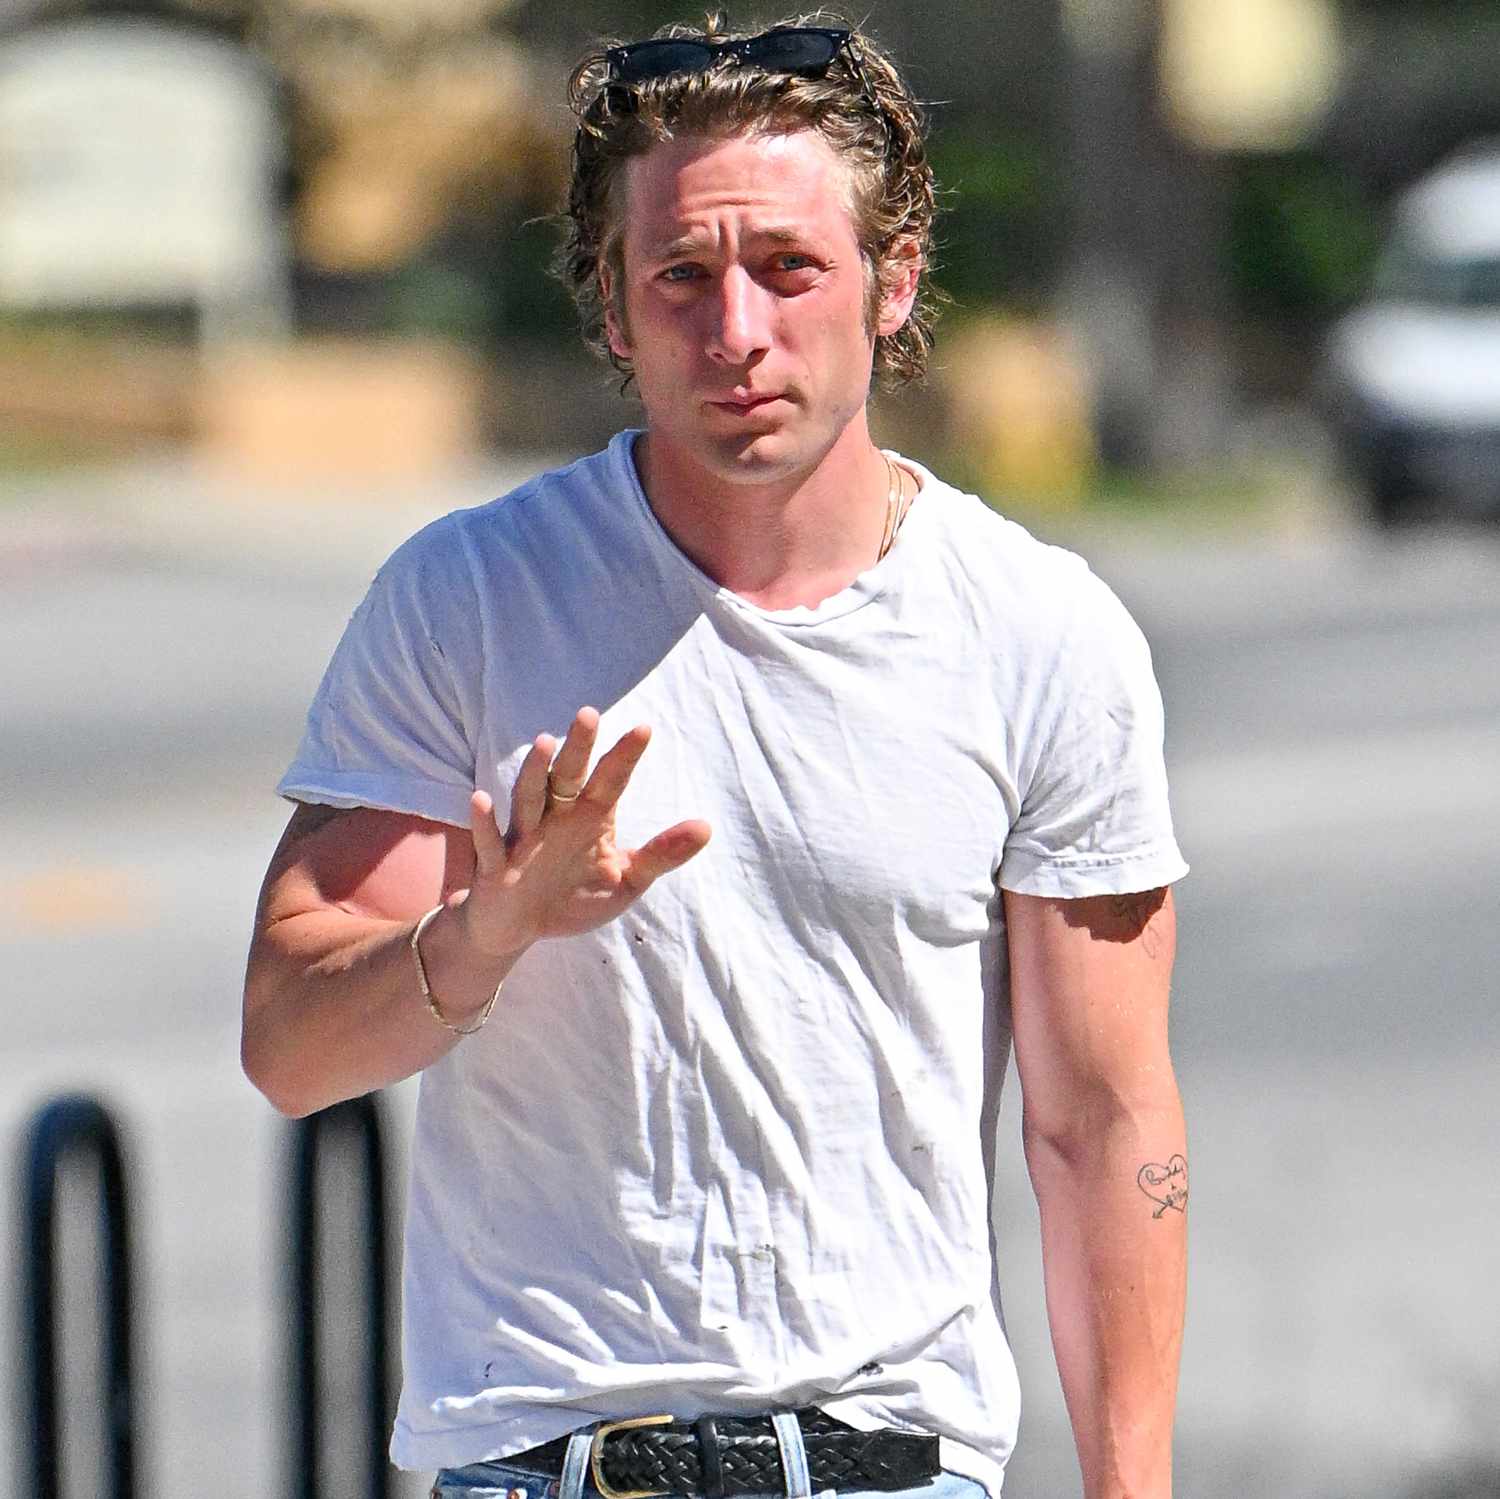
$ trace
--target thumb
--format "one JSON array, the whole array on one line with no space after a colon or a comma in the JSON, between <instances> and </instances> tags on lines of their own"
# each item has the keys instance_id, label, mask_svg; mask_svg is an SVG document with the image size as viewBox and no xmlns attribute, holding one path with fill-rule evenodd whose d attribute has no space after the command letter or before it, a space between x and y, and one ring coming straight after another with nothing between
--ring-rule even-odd
<instances>
[{"instance_id":1,"label":"thumb","mask_svg":"<svg viewBox=\"0 0 1500 1499\"><path fill-rule=\"evenodd\" d=\"M701 820L690 820L678 824L658 834L630 853L630 863L625 879L635 895L641 894L658 878L680 867L700 852L710 840L712 831L708 823Z\"/></svg>"}]
</instances>

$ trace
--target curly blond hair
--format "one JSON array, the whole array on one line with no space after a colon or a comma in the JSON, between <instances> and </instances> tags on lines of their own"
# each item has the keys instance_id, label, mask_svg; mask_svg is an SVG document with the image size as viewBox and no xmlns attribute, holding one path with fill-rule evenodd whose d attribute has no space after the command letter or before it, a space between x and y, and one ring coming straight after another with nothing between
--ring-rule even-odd
<instances>
[{"instance_id":1,"label":"curly blond hair","mask_svg":"<svg viewBox=\"0 0 1500 1499\"><path fill-rule=\"evenodd\" d=\"M753 132L788 134L811 128L819 132L849 168L855 228L867 272L866 320L872 332L884 294L902 272L896 249L914 245L922 266L917 299L907 322L895 333L876 336L874 369L890 384L919 379L926 370L938 297L928 278L936 189L926 153L924 112L888 54L863 30L824 10L777 21L774 26L847 26L851 35L821 78L771 72L724 57L705 71L675 73L626 85L609 80L608 42L602 42L576 66L569 84L569 101L577 119L563 244L556 268L578 306L584 340L629 379L631 365L607 344L601 271L607 268L616 287L622 285L622 223L617 187L625 164L660 142L683 136L728 137ZM657 37L724 42L756 34L731 29L724 11L712 11L701 28L678 23L658 30Z\"/></svg>"}]
</instances>

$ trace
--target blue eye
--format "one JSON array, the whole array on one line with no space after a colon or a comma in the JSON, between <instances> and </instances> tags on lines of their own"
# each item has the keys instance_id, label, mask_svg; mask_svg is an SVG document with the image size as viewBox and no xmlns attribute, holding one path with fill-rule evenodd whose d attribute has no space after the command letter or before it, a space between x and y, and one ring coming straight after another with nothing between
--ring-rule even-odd
<instances>
[{"instance_id":1,"label":"blue eye","mask_svg":"<svg viewBox=\"0 0 1500 1499\"><path fill-rule=\"evenodd\" d=\"M816 256L799 252L785 252L777 256L771 263L771 274L782 277L798 278L791 284L799 288L804 285L804 279L823 272L824 264Z\"/></svg>"}]
</instances>

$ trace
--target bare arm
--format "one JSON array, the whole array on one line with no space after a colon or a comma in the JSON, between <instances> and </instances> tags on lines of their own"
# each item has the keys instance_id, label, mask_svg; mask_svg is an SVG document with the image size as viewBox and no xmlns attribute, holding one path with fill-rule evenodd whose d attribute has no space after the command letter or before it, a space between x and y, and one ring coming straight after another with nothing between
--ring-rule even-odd
<instances>
[{"instance_id":1,"label":"bare arm","mask_svg":"<svg viewBox=\"0 0 1500 1499\"><path fill-rule=\"evenodd\" d=\"M420 943L429 983L445 1018L459 1027L474 1019L523 953L540 938L581 933L616 917L658 878L699 852L710 836L704 822L683 822L630 851L614 841L615 809L650 736L643 727L630 732L588 771L599 715L584 708L560 749L550 736L540 736L522 764L513 793L511 823L502 834L487 794L475 792L468 831L389 811L302 806L295 811L269 866L259 902L246 974L241 1058L249 1079L285 1114L301 1115L409 1076L443 1056L460 1038L430 1015L420 995L409 942L418 917L442 901L446 907L425 929ZM583 787L578 799L563 803L548 797L549 770L555 784Z\"/></svg>"},{"instance_id":2,"label":"bare arm","mask_svg":"<svg viewBox=\"0 0 1500 1499\"><path fill-rule=\"evenodd\" d=\"M1012 974L1012 1015L1023 1102L1024 1151L1040 1208L1047 1303L1054 1348L1077 1445L1087 1499L1167 1499L1171 1492L1171 1440L1185 1293L1187 1169L1183 1115L1167 1044L1168 989L1175 948L1174 912L1169 890L1134 895L1063 900L1005 894Z\"/></svg>"}]
</instances>

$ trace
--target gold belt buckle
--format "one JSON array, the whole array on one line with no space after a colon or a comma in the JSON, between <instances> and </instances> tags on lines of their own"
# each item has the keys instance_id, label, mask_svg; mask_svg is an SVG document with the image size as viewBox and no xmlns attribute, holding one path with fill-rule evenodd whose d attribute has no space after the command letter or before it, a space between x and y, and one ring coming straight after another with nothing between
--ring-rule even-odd
<instances>
[{"instance_id":1,"label":"gold belt buckle","mask_svg":"<svg viewBox=\"0 0 1500 1499\"><path fill-rule=\"evenodd\" d=\"M609 1485L604 1476L602 1464L602 1448L604 1439L614 1432L626 1429L669 1424L675 1419L671 1414L654 1414L605 1423L595 1429L590 1450L590 1469L595 1486L604 1499L654 1499L658 1496L671 1493L671 1489L616 1489Z\"/></svg>"}]
</instances>

